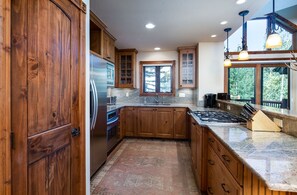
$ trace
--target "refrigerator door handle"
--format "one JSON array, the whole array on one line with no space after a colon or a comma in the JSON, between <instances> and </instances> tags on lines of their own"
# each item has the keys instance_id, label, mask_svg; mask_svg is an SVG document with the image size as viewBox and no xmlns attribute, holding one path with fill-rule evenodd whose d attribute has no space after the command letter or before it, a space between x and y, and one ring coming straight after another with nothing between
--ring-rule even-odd
<instances>
[{"instance_id":1,"label":"refrigerator door handle","mask_svg":"<svg viewBox=\"0 0 297 195\"><path fill-rule=\"evenodd\" d=\"M98 100L98 94L95 81L93 79L93 83L95 94L94 92L95 96L95 107L96 107L95 111L94 124L94 129L95 127L95 126L98 114L98 105L99 107Z\"/></svg>"},{"instance_id":2,"label":"refrigerator door handle","mask_svg":"<svg viewBox=\"0 0 297 195\"><path fill-rule=\"evenodd\" d=\"M94 127L95 120L96 104L96 98L94 89L93 80L90 80L91 91L93 92L92 95L93 95L92 99L93 103L93 112L90 124L91 124L90 126L90 130L92 131Z\"/></svg>"}]
</instances>

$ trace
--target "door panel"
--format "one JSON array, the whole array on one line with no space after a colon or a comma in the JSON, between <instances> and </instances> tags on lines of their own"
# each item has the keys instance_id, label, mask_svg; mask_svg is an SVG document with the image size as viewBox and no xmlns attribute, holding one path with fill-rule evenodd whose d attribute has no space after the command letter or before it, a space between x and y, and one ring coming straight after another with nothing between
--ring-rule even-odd
<instances>
[{"instance_id":1,"label":"door panel","mask_svg":"<svg viewBox=\"0 0 297 195\"><path fill-rule=\"evenodd\" d=\"M81 183L81 163L84 158L81 154L80 143L79 138L71 136L71 130L79 126L79 81L80 25L80 9L69 0L12 0L12 25L19 28L12 28L12 74L12 128L15 132L15 148L13 152L12 162L13 170L12 174L13 194L75 194L81 192L80 186L85 186Z\"/></svg>"}]
</instances>

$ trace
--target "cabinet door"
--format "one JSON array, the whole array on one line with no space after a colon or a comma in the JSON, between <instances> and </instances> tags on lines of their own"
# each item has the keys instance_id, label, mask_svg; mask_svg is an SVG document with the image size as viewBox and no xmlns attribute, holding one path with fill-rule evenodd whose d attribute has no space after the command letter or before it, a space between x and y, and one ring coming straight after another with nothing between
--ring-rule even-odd
<instances>
[{"instance_id":1,"label":"cabinet door","mask_svg":"<svg viewBox=\"0 0 297 195\"><path fill-rule=\"evenodd\" d=\"M196 125L197 125L194 119L192 117L191 120L191 152L192 162L192 166L194 173L195 179L197 175L196 176L197 170L197 140Z\"/></svg>"},{"instance_id":2,"label":"cabinet door","mask_svg":"<svg viewBox=\"0 0 297 195\"><path fill-rule=\"evenodd\" d=\"M173 138L173 109L171 108L157 108L156 117L156 137L165 138Z\"/></svg>"},{"instance_id":3,"label":"cabinet door","mask_svg":"<svg viewBox=\"0 0 297 195\"><path fill-rule=\"evenodd\" d=\"M138 113L138 123L139 121L138 130L138 136L143 137L153 137L155 136L156 124L156 113L157 109L155 108L139 108Z\"/></svg>"},{"instance_id":4,"label":"cabinet door","mask_svg":"<svg viewBox=\"0 0 297 195\"><path fill-rule=\"evenodd\" d=\"M180 48L179 51L179 63L180 61L179 68L179 86L182 88L194 88L196 85L196 48L194 47L188 47L184 48Z\"/></svg>"},{"instance_id":5,"label":"cabinet door","mask_svg":"<svg viewBox=\"0 0 297 195\"><path fill-rule=\"evenodd\" d=\"M110 36L109 39L109 44L108 42L109 46L108 48L109 50L109 58L110 56L109 60L114 63L115 61L115 42Z\"/></svg>"},{"instance_id":6,"label":"cabinet door","mask_svg":"<svg viewBox=\"0 0 297 195\"><path fill-rule=\"evenodd\" d=\"M104 32L103 35L103 58L108 59L109 53L109 38L106 32Z\"/></svg>"},{"instance_id":7,"label":"cabinet door","mask_svg":"<svg viewBox=\"0 0 297 195\"><path fill-rule=\"evenodd\" d=\"M174 108L174 138L177 139L186 139L188 138L187 127L187 114L186 116L187 109L185 108Z\"/></svg>"},{"instance_id":8,"label":"cabinet door","mask_svg":"<svg viewBox=\"0 0 297 195\"><path fill-rule=\"evenodd\" d=\"M202 185L201 182L202 184L202 154L203 150L202 145L202 129L198 128L198 123L196 126L195 124L196 130L196 152L197 164L197 168L196 173L197 177L196 179L198 188L201 189Z\"/></svg>"},{"instance_id":9,"label":"cabinet door","mask_svg":"<svg viewBox=\"0 0 297 195\"><path fill-rule=\"evenodd\" d=\"M137 50L133 49L128 49L126 50L119 50L117 54L117 69L116 79L118 83L118 88L134 88L135 82L135 72L136 56Z\"/></svg>"},{"instance_id":10,"label":"cabinet door","mask_svg":"<svg viewBox=\"0 0 297 195\"><path fill-rule=\"evenodd\" d=\"M137 109L133 107L126 107L124 111L125 115L123 123L124 123L124 128L125 136L135 136L137 135L136 131L137 125L136 121L137 119Z\"/></svg>"}]
</instances>

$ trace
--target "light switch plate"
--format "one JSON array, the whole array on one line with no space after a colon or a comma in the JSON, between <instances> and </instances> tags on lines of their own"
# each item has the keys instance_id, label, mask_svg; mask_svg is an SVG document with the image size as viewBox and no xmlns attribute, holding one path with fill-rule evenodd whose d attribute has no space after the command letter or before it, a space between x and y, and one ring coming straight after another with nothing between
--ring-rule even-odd
<instances>
[{"instance_id":1,"label":"light switch plate","mask_svg":"<svg viewBox=\"0 0 297 195\"><path fill-rule=\"evenodd\" d=\"M179 97L185 97L185 93L179 93Z\"/></svg>"},{"instance_id":2,"label":"light switch plate","mask_svg":"<svg viewBox=\"0 0 297 195\"><path fill-rule=\"evenodd\" d=\"M231 110L231 106L229 105L227 105L227 110L231 111L229 110Z\"/></svg>"},{"instance_id":3,"label":"light switch plate","mask_svg":"<svg viewBox=\"0 0 297 195\"><path fill-rule=\"evenodd\" d=\"M222 107L221 106L221 104L219 103L217 103L218 108Z\"/></svg>"},{"instance_id":4,"label":"light switch plate","mask_svg":"<svg viewBox=\"0 0 297 195\"><path fill-rule=\"evenodd\" d=\"M126 92L126 97L129 97L129 92Z\"/></svg>"}]
</instances>

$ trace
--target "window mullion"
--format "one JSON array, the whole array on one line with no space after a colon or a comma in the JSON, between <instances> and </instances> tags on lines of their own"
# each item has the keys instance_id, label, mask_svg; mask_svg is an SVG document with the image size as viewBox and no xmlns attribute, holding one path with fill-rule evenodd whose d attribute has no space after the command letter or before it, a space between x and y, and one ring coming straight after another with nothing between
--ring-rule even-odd
<instances>
[{"instance_id":1,"label":"window mullion","mask_svg":"<svg viewBox=\"0 0 297 195\"><path fill-rule=\"evenodd\" d=\"M156 92L159 93L160 93L160 66L156 66Z\"/></svg>"}]
</instances>

